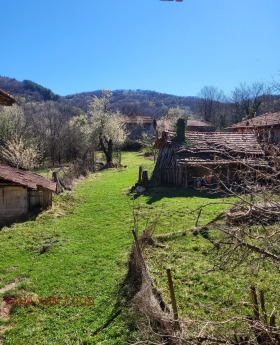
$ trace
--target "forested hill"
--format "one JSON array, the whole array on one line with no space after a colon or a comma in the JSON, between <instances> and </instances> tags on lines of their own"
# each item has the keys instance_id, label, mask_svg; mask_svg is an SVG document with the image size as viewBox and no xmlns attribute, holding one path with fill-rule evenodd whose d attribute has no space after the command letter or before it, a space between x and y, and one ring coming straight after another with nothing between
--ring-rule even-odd
<instances>
[{"instance_id":1,"label":"forested hill","mask_svg":"<svg viewBox=\"0 0 280 345\"><path fill-rule=\"evenodd\" d=\"M0 76L0 89L4 90L5 92L9 93L15 97L19 102L34 101L46 101L51 100L56 101L59 99L59 95L54 94L51 90L40 85L32 81L28 80L19 81L13 78L6 77Z\"/></svg>"},{"instance_id":2,"label":"forested hill","mask_svg":"<svg viewBox=\"0 0 280 345\"><path fill-rule=\"evenodd\" d=\"M146 90L114 90L112 95L111 104L112 111L117 109L127 115L145 115L152 116L157 118L165 114L169 108L177 107L189 109L191 110L195 108L197 97L183 97L167 94ZM80 93L63 97L75 106L86 110L87 106L94 95L98 97L101 96L102 90Z\"/></svg>"},{"instance_id":3,"label":"forested hill","mask_svg":"<svg viewBox=\"0 0 280 345\"><path fill-rule=\"evenodd\" d=\"M176 107L184 108L192 110L194 109L197 101L197 97L183 97L146 90L116 90L112 92L111 106L112 111L117 109L124 114L129 115L141 115L152 116L157 118L165 114L169 108ZM49 89L29 80L19 81L15 79L0 76L0 88L11 94L21 103L29 102L31 101L35 102L50 101L65 102L72 106L80 108L84 111L87 111L89 103L92 100L93 96L101 96L102 92L101 90L87 92L83 92L66 96L60 96L55 94Z\"/></svg>"}]
</instances>

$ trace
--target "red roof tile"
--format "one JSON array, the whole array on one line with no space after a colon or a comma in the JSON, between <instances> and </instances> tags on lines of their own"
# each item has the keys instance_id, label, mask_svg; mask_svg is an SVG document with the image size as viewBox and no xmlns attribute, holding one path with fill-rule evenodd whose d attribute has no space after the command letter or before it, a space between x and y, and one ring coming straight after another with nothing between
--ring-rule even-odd
<instances>
[{"instance_id":1,"label":"red roof tile","mask_svg":"<svg viewBox=\"0 0 280 345\"><path fill-rule=\"evenodd\" d=\"M245 120L228 127L228 129L243 128L252 128L265 127L269 127L277 125L280 125L280 112L277 112L273 113L268 113L255 117L251 119Z\"/></svg>"},{"instance_id":2,"label":"red roof tile","mask_svg":"<svg viewBox=\"0 0 280 345\"><path fill-rule=\"evenodd\" d=\"M188 120L187 118L187 124L186 122L187 128L188 130L188 127L213 127L211 128L215 127L210 124L202 120L198 119L189 118Z\"/></svg>"},{"instance_id":3,"label":"red roof tile","mask_svg":"<svg viewBox=\"0 0 280 345\"><path fill-rule=\"evenodd\" d=\"M0 162L0 179L21 185L32 189L36 189L40 187L47 189L53 192L55 192L56 188L56 183L42 176L27 170L22 169L18 169L4 163Z\"/></svg>"},{"instance_id":4,"label":"red roof tile","mask_svg":"<svg viewBox=\"0 0 280 345\"><path fill-rule=\"evenodd\" d=\"M12 104L16 103L16 102L15 98L10 95L2 90L0 88L0 105L9 106L13 105Z\"/></svg>"},{"instance_id":5,"label":"red roof tile","mask_svg":"<svg viewBox=\"0 0 280 345\"><path fill-rule=\"evenodd\" d=\"M152 117L140 116L132 116L130 117L126 117L125 119L125 123L128 124L153 124L154 119Z\"/></svg>"},{"instance_id":6,"label":"red roof tile","mask_svg":"<svg viewBox=\"0 0 280 345\"><path fill-rule=\"evenodd\" d=\"M188 144L187 149L194 152L206 152L221 151L225 151L237 153L246 153L250 154L265 155L259 143L258 142L254 133L245 133L247 134L232 132L194 132L190 131L186 133L186 139Z\"/></svg>"}]
</instances>

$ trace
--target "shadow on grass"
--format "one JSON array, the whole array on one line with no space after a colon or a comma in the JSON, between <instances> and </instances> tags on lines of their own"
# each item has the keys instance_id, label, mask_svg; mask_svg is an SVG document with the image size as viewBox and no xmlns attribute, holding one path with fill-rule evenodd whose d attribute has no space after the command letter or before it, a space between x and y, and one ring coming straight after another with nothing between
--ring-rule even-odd
<instances>
[{"instance_id":1,"label":"shadow on grass","mask_svg":"<svg viewBox=\"0 0 280 345\"><path fill-rule=\"evenodd\" d=\"M181 187L159 186L151 187L142 194L149 198L146 204L152 204L164 198L178 198L182 197L186 198L194 198L194 197L211 199L216 200L214 199L222 198L226 196L225 192L220 191L216 192L210 189L206 189L201 191L195 189L191 187L187 188Z\"/></svg>"},{"instance_id":2,"label":"shadow on grass","mask_svg":"<svg viewBox=\"0 0 280 345\"><path fill-rule=\"evenodd\" d=\"M11 227L15 224L19 223L23 223L29 221L35 221L37 217L41 214L43 210L40 208L35 208L31 211L30 211L26 214L19 217L17 217L14 219L4 221L0 221L0 231L5 227Z\"/></svg>"}]
</instances>

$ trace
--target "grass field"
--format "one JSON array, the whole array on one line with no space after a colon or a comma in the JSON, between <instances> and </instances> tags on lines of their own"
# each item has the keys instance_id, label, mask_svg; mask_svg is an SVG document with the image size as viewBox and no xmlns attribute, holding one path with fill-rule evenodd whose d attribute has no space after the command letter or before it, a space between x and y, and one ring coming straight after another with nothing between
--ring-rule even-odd
<instances>
[{"instance_id":1,"label":"grass field","mask_svg":"<svg viewBox=\"0 0 280 345\"><path fill-rule=\"evenodd\" d=\"M234 201L220 197L209 199L206 194L188 189L160 187L151 189L144 195L133 200L127 191L136 182L140 163L151 172L153 162L145 159L140 154L124 153L122 163L128 167L104 171L89 176L79 183L72 192L56 197L53 209L43 213L34 220L4 228L0 232L1 249L0 288L18 279L19 283L15 289L1 295L9 294L18 300L20 296L28 296L34 303L14 305L9 320L0 320L0 335L5 345L30 344L127 344L131 333L126 311L120 308L118 291L127 271L127 259L132 244L133 212L137 220L139 232L148 226L155 227L155 236L167 233L174 233L174 237L164 242L165 248L148 247L145 252L148 264L155 281L165 300L169 302L165 272L166 267L172 267L180 313L192 317L200 315L207 317L213 310L214 316L217 308L231 306L237 308L247 292L247 284L256 281L257 272L242 271L225 275L218 272L206 274L211 265L209 252L210 248L209 242L201 236L194 236L190 230L195 224L199 208L207 203L212 204L202 210L199 225L206 224ZM267 278L271 284L277 284L277 279L273 280L268 272L269 277L262 276L259 285L266 285ZM106 328L100 329L114 315L118 315ZM79 305L89 302L90 297L94 298L94 305ZM48 297L60 299L59 303L51 303ZM244 284L244 273L249 277ZM184 235L176 237L178 233Z\"/></svg>"}]
</instances>

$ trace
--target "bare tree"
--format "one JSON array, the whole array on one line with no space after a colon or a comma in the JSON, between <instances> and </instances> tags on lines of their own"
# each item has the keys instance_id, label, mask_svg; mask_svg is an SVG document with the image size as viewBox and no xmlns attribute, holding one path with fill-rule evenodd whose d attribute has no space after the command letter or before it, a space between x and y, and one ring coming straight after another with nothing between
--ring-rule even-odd
<instances>
[{"instance_id":1,"label":"bare tree","mask_svg":"<svg viewBox=\"0 0 280 345\"><path fill-rule=\"evenodd\" d=\"M198 95L199 98L197 106L197 111L200 117L216 126L217 128L225 126L225 107L226 97L223 91L218 89L217 87L211 86L206 86L201 89Z\"/></svg>"},{"instance_id":2,"label":"bare tree","mask_svg":"<svg viewBox=\"0 0 280 345\"><path fill-rule=\"evenodd\" d=\"M248 119L261 114L261 105L263 104L264 100L270 93L270 89L265 83L261 82L255 82L250 85L245 83L241 83L239 87L237 87L233 90L231 100L232 98L232 102L234 109L234 115L236 119L235 123L236 122L241 121L243 118Z\"/></svg>"}]
</instances>

